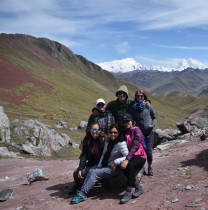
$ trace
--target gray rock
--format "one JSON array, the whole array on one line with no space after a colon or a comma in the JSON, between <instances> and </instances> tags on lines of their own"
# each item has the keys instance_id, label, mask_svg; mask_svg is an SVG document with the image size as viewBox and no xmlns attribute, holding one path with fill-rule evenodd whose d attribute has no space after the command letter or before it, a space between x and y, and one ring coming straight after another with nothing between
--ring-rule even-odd
<instances>
[{"instance_id":1,"label":"gray rock","mask_svg":"<svg viewBox=\"0 0 208 210\"><path fill-rule=\"evenodd\" d=\"M65 122L62 120L60 120L55 127L58 128L67 128L66 122Z\"/></svg>"},{"instance_id":2,"label":"gray rock","mask_svg":"<svg viewBox=\"0 0 208 210\"><path fill-rule=\"evenodd\" d=\"M0 106L0 134L1 132L0 139L0 143L6 142L10 142L11 137L10 136L10 125L9 120L6 114L4 113L3 108L4 107Z\"/></svg>"},{"instance_id":3,"label":"gray rock","mask_svg":"<svg viewBox=\"0 0 208 210\"><path fill-rule=\"evenodd\" d=\"M194 203L189 203L184 206L186 207L194 207L198 206Z\"/></svg>"},{"instance_id":4,"label":"gray rock","mask_svg":"<svg viewBox=\"0 0 208 210\"><path fill-rule=\"evenodd\" d=\"M173 203L174 203L181 201L177 198L174 198L170 201Z\"/></svg>"},{"instance_id":5,"label":"gray rock","mask_svg":"<svg viewBox=\"0 0 208 210\"><path fill-rule=\"evenodd\" d=\"M6 190L2 190L0 193L0 200L1 202L4 201L8 200L11 196L12 198L13 190L14 189L4 189Z\"/></svg>"},{"instance_id":6,"label":"gray rock","mask_svg":"<svg viewBox=\"0 0 208 210\"><path fill-rule=\"evenodd\" d=\"M156 129L154 132L154 147L155 147L161 143L163 142L170 141L176 139L177 139L178 136L182 134L181 133L178 129L167 129L163 130L159 129Z\"/></svg>"},{"instance_id":7,"label":"gray rock","mask_svg":"<svg viewBox=\"0 0 208 210\"><path fill-rule=\"evenodd\" d=\"M180 184L176 184L178 185L175 185L173 189L175 190L181 188L182 185Z\"/></svg>"},{"instance_id":8,"label":"gray rock","mask_svg":"<svg viewBox=\"0 0 208 210\"><path fill-rule=\"evenodd\" d=\"M87 123L89 122L84 121L80 121L78 125L78 129L82 129L87 127Z\"/></svg>"},{"instance_id":9,"label":"gray rock","mask_svg":"<svg viewBox=\"0 0 208 210\"><path fill-rule=\"evenodd\" d=\"M47 175L43 173L44 172L40 169L38 168L33 172L26 173L28 174L26 176L28 181L31 185L32 182L38 181L47 180L49 179Z\"/></svg>"},{"instance_id":10,"label":"gray rock","mask_svg":"<svg viewBox=\"0 0 208 210\"><path fill-rule=\"evenodd\" d=\"M0 147L0 156L5 157L16 157L16 153L12 152L9 152L7 148L8 147Z\"/></svg>"},{"instance_id":11,"label":"gray rock","mask_svg":"<svg viewBox=\"0 0 208 210\"><path fill-rule=\"evenodd\" d=\"M206 118L189 117L188 117L186 118L185 118L181 120L179 120L176 124L176 125L180 131L184 134L189 133L196 133L200 130L204 129L204 128L208 127L208 122Z\"/></svg>"}]
</instances>

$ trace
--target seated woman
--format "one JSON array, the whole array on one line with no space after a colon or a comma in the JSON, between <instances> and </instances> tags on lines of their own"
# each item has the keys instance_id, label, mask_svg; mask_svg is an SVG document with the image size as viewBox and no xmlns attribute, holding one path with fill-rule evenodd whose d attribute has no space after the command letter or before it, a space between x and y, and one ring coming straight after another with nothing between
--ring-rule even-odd
<instances>
[{"instance_id":1,"label":"seated woman","mask_svg":"<svg viewBox=\"0 0 208 210\"><path fill-rule=\"evenodd\" d=\"M132 125L133 120L130 114L125 114L123 120L125 131L126 142L129 150L129 153L125 160L121 163L121 168L124 169L124 174L126 175L127 179L127 186L126 191L123 197L120 201L121 205L127 202L132 198L135 198L139 196L139 195L143 193L143 190L139 183L136 179L136 174L141 170L144 165L146 161L146 155L145 151L143 147L143 135L141 131L138 127ZM131 192L133 187L134 189L135 187L135 192L132 194Z\"/></svg>"},{"instance_id":2,"label":"seated woman","mask_svg":"<svg viewBox=\"0 0 208 210\"><path fill-rule=\"evenodd\" d=\"M102 179L117 175L121 170L120 168L120 164L125 160L127 155L128 155L128 151L127 144L126 144L124 136L119 134L117 125L113 124L110 128L109 131L110 140L105 142L105 146L103 151L102 156L97 167L92 168L88 173L82 186L80 191L77 191L77 195L72 199L71 203L74 204L87 200L87 196L86 196L90 190L95 184L98 181Z\"/></svg>"},{"instance_id":3,"label":"seated woman","mask_svg":"<svg viewBox=\"0 0 208 210\"><path fill-rule=\"evenodd\" d=\"M82 152L80 156L80 160L79 167L74 171L73 176L74 180L74 184L72 188L69 192L69 194L73 194L74 193L81 188L82 182L84 178L92 167L98 164L102 154L104 146L104 137L100 135L100 127L98 123L93 123L91 126L89 131L85 137L83 141L83 147Z\"/></svg>"}]
</instances>

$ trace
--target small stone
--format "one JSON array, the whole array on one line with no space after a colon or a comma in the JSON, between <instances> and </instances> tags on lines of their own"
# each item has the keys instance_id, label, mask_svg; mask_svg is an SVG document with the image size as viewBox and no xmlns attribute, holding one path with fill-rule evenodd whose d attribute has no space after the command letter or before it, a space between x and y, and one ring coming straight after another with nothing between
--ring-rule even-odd
<instances>
[{"instance_id":1,"label":"small stone","mask_svg":"<svg viewBox=\"0 0 208 210\"><path fill-rule=\"evenodd\" d=\"M135 199L134 201L130 202L133 204L136 203Z\"/></svg>"},{"instance_id":2,"label":"small stone","mask_svg":"<svg viewBox=\"0 0 208 210\"><path fill-rule=\"evenodd\" d=\"M19 210L23 208L22 206L18 206L17 208L16 206L16 210Z\"/></svg>"},{"instance_id":3,"label":"small stone","mask_svg":"<svg viewBox=\"0 0 208 210\"><path fill-rule=\"evenodd\" d=\"M173 189L175 190L180 188L182 185L180 184L176 184L178 185L175 185Z\"/></svg>"},{"instance_id":4,"label":"small stone","mask_svg":"<svg viewBox=\"0 0 208 210\"><path fill-rule=\"evenodd\" d=\"M184 206L186 207L196 207L196 204L194 203L189 203Z\"/></svg>"},{"instance_id":5,"label":"small stone","mask_svg":"<svg viewBox=\"0 0 208 210\"><path fill-rule=\"evenodd\" d=\"M189 185L184 189L189 190L192 188L190 185Z\"/></svg>"},{"instance_id":6,"label":"small stone","mask_svg":"<svg viewBox=\"0 0 208 210\"><path fill-rule=\"evenodd\" d=\"M203 200L203 198L197 198L196 197L195 202L199 202Z\"/></svg>"},{"instance_id":7,"label":"small stone","mask_svg":"<svg viewBox=\"0 0 208 210\"><path fill-rule=\"evenodd\" d=\"M171 202L173 203L181 201L177 198L173 198L175 199L171 199L173 200Z\"/></svg>"},{"instance_id":8,"label":"small stone","mask_svg":"<svg viewBox=\"0 0 208 210\"><path fill-rule=\"evenodd\" d=\"M2 190L0 193L0 201L5 201L9 199L12 195L13 193L13 189L4 189L6 190Z\"/></svg>"}]
</instances>

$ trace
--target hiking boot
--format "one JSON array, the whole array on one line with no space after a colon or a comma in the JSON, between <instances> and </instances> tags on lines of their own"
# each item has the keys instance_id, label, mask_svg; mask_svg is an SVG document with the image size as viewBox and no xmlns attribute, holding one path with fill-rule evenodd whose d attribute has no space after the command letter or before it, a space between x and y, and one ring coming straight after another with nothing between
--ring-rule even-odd
<instances>
[{"instance_id":1,"label":"hiking boot","mask_svg":"<svg viewBox=\"0 0 208 210\"><path fill-rule=\"evenodd\" d=\"M154 175L152 167L148 167L148 176L153 176Z\"/></svg>"},{"instance_id":2,"label":"hiking boot","mask_svg":"<svg viewBox=\"0 0 208 210\"><path fill-rule=\"evenodd\" d=\"M74 194L77 192L78 189L79 191L80 187L76 185L73 185L72 187L68 192L69 195Z\"/></svg>"},{"instance_id":3,"label":"hiking boot","mask_svg":"<svg viewBox=\"0 0 208 210\"><path fill-rule=\"evenodd\" d=\"M123 198L120 200L120 203L123 204L127 203L132 197L131 191L126 191L124 194Z\"/></svg>"},{"instance_id":4,"label":"hiking boot","mask_svg":"<svg viewBox=\"0 0 208 210\"><path fill-rule=\"evenodd\" d=\"M73 198L71 201L71 204L76 204L80 202L88 200L87 199L87 197L83 195L80 191L77 191L77 195L74 197Z\"/></svg>"},{"instance_id":5,"label":"hiking boot","mask_svg":"<svg viewBox=\"0 0 208 210\"><path fill-rule=\"evenodd\" d=\"M142 187L143 186L138 185L140 186L136 186L135 188L135 192L132 194L132 198L136 198L140 196L140 195L144 193L144 191Z\"/></svg>"}]
</instances>

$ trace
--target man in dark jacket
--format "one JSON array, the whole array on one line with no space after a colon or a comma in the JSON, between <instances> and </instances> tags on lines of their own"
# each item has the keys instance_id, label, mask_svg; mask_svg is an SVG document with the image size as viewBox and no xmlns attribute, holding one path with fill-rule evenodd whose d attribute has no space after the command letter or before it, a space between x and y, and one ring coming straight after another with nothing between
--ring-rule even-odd
<instances>
[{"instance_id":1,"label":"man in dark jacket","mask_svg":"<svg viewBox=\"0 0 208 210\"><path fill-rule=\"evenodd\" d=\"M88 120L87 128L86 129L86 133L88 132L92 123L97 122L99 123L100 127L102 132L107 135L108 134L108 130L113 123L114 125L115 121L114 116L108 111L106 109L106 104L104 100L102 99L97 99L96 103L96 107L92 109L93 113L94 114L91 114ZM97 113L94 112L98 111L97 112Z\"/></svg>"},{"instance_id":2,"label":"man in dark jacket","mask_svg":"<svg viewBox=\"0 0 208 210\"><path fill-rule=\"evenodd\" d=\"M133 101L128 99L128 90L126 86L124 85L122 85L117 91L116 93L117 99L113 101L109 102L106 108L106 110L110 111L113 115L115 119L115 122L118 123L120 131L121 130L123 129L123 122L122 124L123 117L125 114L130 112L130 109L134 102Z\"/></svg>"}]
</instances>

